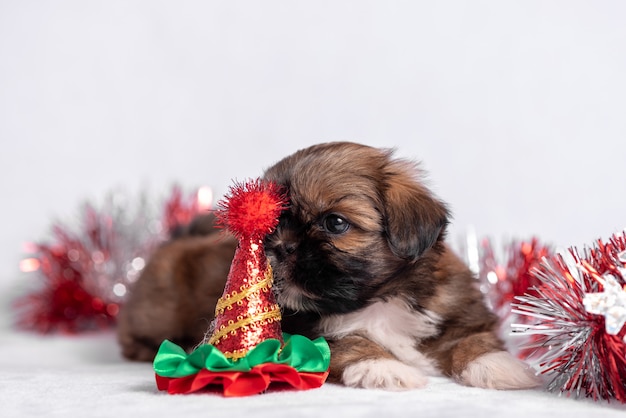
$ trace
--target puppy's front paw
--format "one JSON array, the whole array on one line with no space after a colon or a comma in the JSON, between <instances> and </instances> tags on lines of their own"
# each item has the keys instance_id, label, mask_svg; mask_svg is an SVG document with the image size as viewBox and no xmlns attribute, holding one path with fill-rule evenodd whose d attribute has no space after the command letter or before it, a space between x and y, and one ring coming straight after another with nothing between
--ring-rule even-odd
<instances>
[{"instance_id":1,"label":"puppy's front paw","mask_svg":"<svg viewBox=\"0 0 626 418\"><path fill-rule=\"evenodd\" d=\"M342 377L343 382L346 386L366 388L376 388L394 391L406 390L424 387L428 380L420 370L393 359L376 359L362 361L349 365L344 371Z\"/></svg>"},{"instance_id":2,"label":"puppy's front paw","mask_svg":"<svg viewBox=\"0 0 626 418\"><path fill-rule=\"evenodd\" d=\"M541 383L540 379L536 376L533 369L507 352L502 351L485 354L470 362L461 374L459 379L461 383L471 386L495 389L527 389L539 386Z\"/></svg>"}]
</instances>

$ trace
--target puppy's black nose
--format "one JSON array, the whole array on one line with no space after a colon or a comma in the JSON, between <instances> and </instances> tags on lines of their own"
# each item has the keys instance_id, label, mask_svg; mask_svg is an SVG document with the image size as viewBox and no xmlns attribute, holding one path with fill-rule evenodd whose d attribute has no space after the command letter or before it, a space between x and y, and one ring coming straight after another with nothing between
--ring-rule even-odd
<instances>
[{"instance_id":1,"label":"puppy's black nose","mask_svg":"<svg viewBox=\"0 0 626 418\"><path fill-rule=\"evenodd\" d=\"M279 260L283 260L287 258L287 257L295 252L297 248L297 244L293 242L288 241L284 241L279 243L273 247L273 250Z\"/></svg>"},{"instance_id":2,"label":"puppy's black nose","mask_svg":"<svg viewBox=\"0 0 626 418\"><path fill-rule=\"evenodd\" d=\"M296 243L292 242L287 242L283 244L284 250L287 254L291 254L294 253L297 247Z\"/></svg>"}]
</instances>

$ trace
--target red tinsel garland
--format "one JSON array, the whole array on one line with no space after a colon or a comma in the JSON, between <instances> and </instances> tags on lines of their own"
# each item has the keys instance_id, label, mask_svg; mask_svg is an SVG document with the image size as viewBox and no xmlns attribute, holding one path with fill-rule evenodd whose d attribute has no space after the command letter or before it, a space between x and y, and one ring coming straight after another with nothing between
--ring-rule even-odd
<instances>
[{"instance_id":1,"label":"red tinsel garland","mask_svg":"<svg viewBox=\"0 0 626 418\"><path fill-rule=\"evenodd\" d=\"M186 198L179 187L174 187L158 216L150 216L151 211L145 199L139 199L140 204L135 213L128 215L128 208L111 193L99 209L90 203L83 206L79 228L60 223L52 225L52 242L33 243L27 246L33 255L21 261L21 269L35 276L40 282L38 288L15 301L14 306L17 312L16 325L20 328L44 333L53 332L75 333L92 329L100 329L113 325L128 286L136 280L147 258L154 247L165 239L174 228L190 221L192 217L210 207L210 192L204 188Z\"/></svg>"},{"instance_id":2,"label":"red tinsel garland","mask_svg":"<svg viewBox=\"0 0 626 418\"><path fill-rule=\"evenodd\" d=\"M474 233L470 232L467 236L463 256L476 275L478 284L487 304L500 319L499 330L499 335L505 342L509 350L520 357L524 355L520 350L521 337L511 338L511 322L524 322L525 318L511 312L511 305L517 297L532 291L533 286L539 284L539 280L532 274L532 270L539 265L542 259L552 253L551 247L540 242L538 238L534 237L529 240L510 240L496 248L490 238L477 239Z\"/></svg>"},{"instance_id":3,"label":"red tinsel garland","mask_svg":"<svg viewBox=\"0 0 626 418\"><path fill-rule=\"evenodd\" d=\"M542 259L552 253L551 248L541 243L538 238L534 237L528 241L520 240L513 240L503 246L503 253L502 257L497 256L489 239L482 239L480 246L480 256L478 277L483 286L487 299L493 310L501 316L509 315L510 305L514 302L516 297L532 291L533 286L539 284L539 280L532 274L532 270L539 265Z\"/></svg>"},{"instance_id":4,"label":"red tinsel garland","mask_svg":"<svg viewBox=\"0 0 626 418\"><path fill-rule=\"evenodd\" d=\"M533 292L518 298L513 311L528 318L525 324L514 324L514 331L519 334L534 336L526 348L530 353L527 359L543 374L549 378L548 390L563 393L600 399L613 399L626 404L626 329L623 325L626 317L626 232L614 235L608 242L598 241L594 247L578 251L572 247L567 255L556 255L544 260L534 273L541 283L533 288ZM610 332L606 322L608 317L617 319L614 332ZM597 299L602 303L592 309L591 301ZM615 283L615 287L609 289L608 283Z\"/></svg>"}]
</instances>

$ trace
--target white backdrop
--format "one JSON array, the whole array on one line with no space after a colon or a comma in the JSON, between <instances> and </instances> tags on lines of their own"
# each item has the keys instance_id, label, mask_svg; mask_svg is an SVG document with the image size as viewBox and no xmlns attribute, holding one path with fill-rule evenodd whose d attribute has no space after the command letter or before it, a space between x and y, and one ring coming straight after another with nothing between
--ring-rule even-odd
<instances>
[{"instance_id":1,"label":"white backdrop","mask_svg":"<svg viewBox=\"0 0 626 418\"><path fill-rule=\"evenodd\" d=\"M219 198L234 178L256 177L270 164L295 150L321 141L350 140L397 149L399 155L424 161L433 188L454 210L451 240L464 234L470 224L483 236L528 238L532 235L559 246L584 245L626 227L625 164L626 149L626 2L618 1L308 1L204 1L106 0L16 1L0 0L0 220L0 285L9 288L17 281L22 242L44 239L52 220L74 216L83 200L96 200L114 188L166 192L175 181L188 188L209 184Z\"/></svg>"}]
</instances>

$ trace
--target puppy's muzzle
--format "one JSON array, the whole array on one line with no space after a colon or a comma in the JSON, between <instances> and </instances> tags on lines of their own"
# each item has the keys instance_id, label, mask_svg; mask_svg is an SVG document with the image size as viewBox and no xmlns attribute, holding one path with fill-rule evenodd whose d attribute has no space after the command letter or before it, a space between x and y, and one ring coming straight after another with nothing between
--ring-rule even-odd
<instances>
[{"instance_id":1,"label":"puppy's muzzle","mask_svg":"<svg viewBox=\"0 0 626 418\"><path fill-rule=\"evenodd\" d=\"M297 246L298 245L292 242L283 242L274 248L274 250L276 254L279 259L284 259L295 253Z\"/></svg>"}]
</instances>

